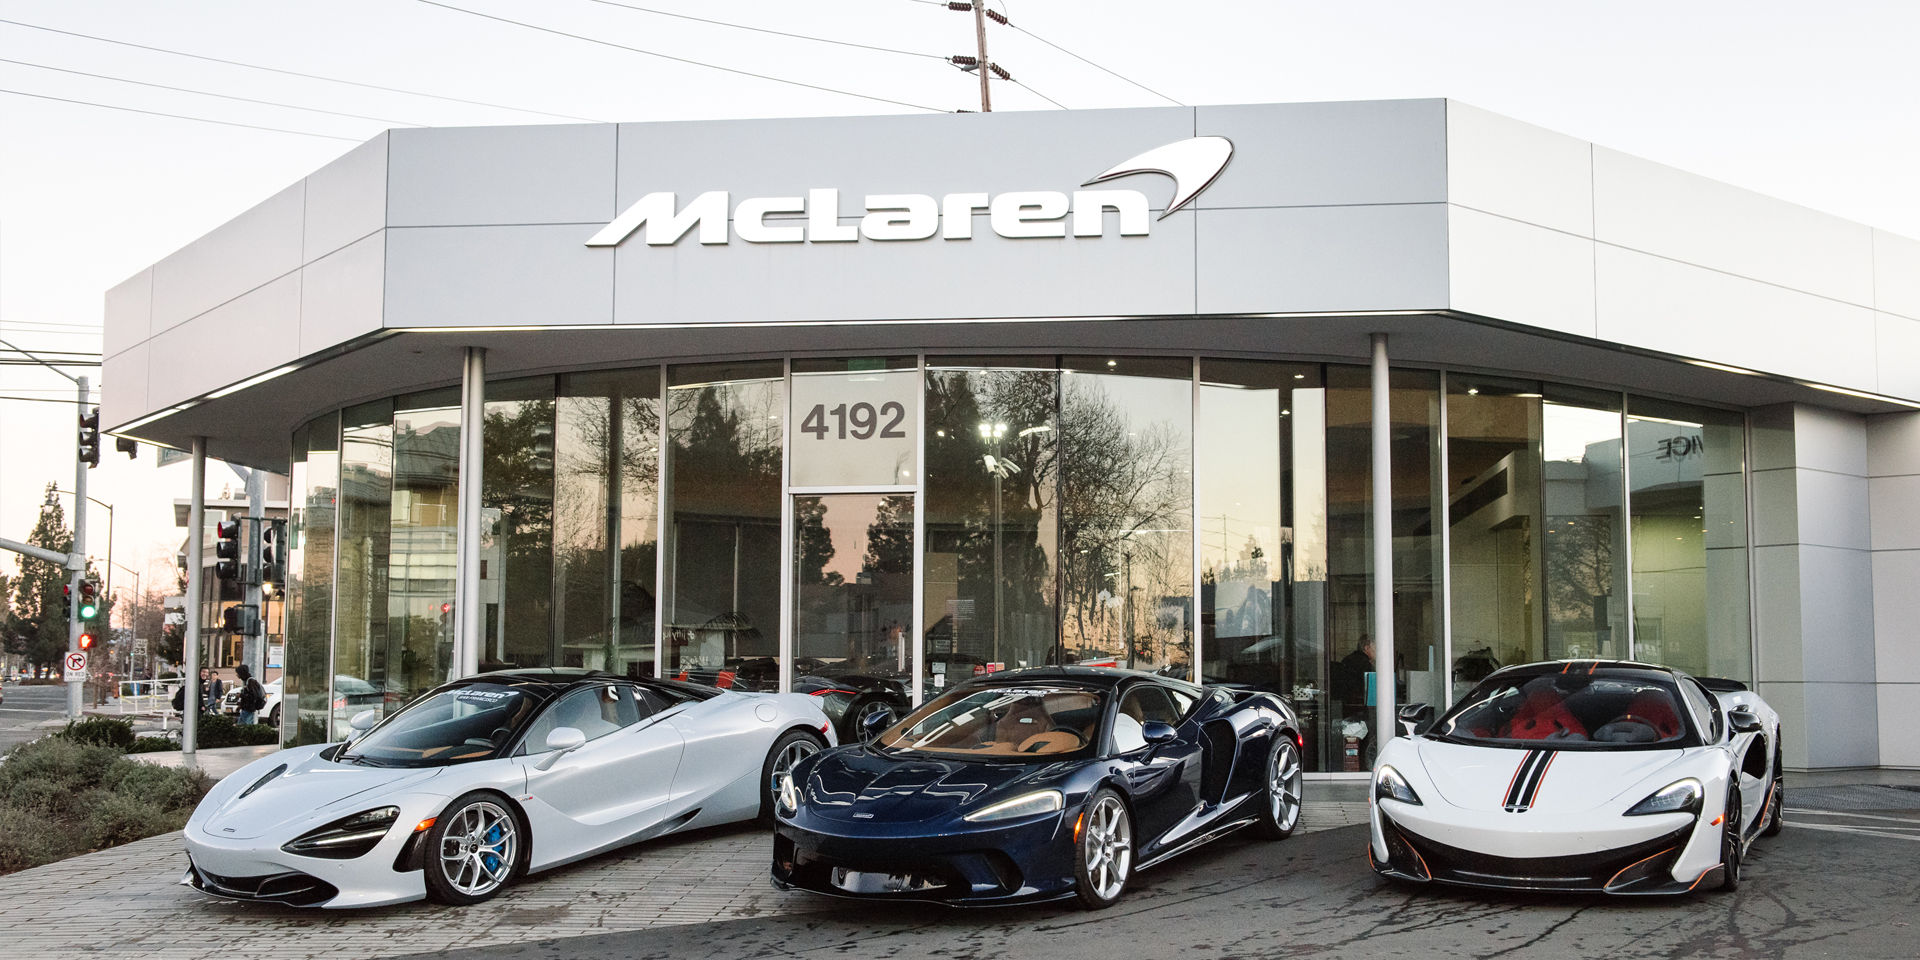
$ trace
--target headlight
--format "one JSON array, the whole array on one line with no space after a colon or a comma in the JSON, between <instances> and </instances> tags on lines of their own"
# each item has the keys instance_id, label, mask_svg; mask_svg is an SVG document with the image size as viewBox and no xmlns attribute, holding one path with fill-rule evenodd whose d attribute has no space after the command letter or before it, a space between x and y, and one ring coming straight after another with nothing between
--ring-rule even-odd
<instances>
[{"instance_id":1,"label":"headlight","mask_svg":"<svg viewBox=\"0 0 1920 960\"><path fill-rule=\"evenodd\" d=\"M398 806L388 806L363 812L334 822L305 834L281 847L284 851L304 856L331 859L351 859L365 854L373 849L396 821L400 812Z\"/></svg>"},{"instance_id":2,"label":"headlight","mask_svg":"<svg viewBox=\"0 0 1920 960\"><path fill-rule=\"evenodd\" d=\"M1064 807L1063 794L1057 790L1045 790L1024 795L988 806L964 817L969 822L995 821L1033 816L1060 811Z\"/></svg>"},{"instance_id":3,"label":"headlight","mask_svg":"<svg viewBox=\"0 0 1920 960\"><path fill-rule=\"evenodd\" d=\"M1697 779L1687 778L1673 783L1648 796L1626 811L1625 815L1632 816L1690 812L1697 813L1700 809L1705 790Z\"/></svg>"},{"instance_id":4,"label":"headlight","mask_svg":"<svg viewBox=\"0 0 1920 960\"><path fill-rule=\"evenodd\" d=\"M777 792L777 805L779 812L790 815L797 812L798 800L798 790L791 773L782 773Z\"/></svg>"},{"instance_id":5,"label":"headlight","mask_svg":"<svg viewBox=\"0 0 1920 960\"><path fill-rule=\"evenodd\" d=\"M1404 777L1394 767L1382 765L1375 774L1374 785L1374 796L1376 800L1389 799L1412 805L1424 805Z\"/></svg>"}]
</instances>

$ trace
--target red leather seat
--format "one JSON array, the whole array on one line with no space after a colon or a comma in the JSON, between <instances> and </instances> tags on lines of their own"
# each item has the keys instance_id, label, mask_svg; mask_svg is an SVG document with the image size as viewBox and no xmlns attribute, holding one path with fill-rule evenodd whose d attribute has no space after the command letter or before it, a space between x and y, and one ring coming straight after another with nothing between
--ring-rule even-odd
<instances>
[{"instance_id":1,"label":"red leather seat","mask_svg":"<svg viewBox=\"0 0 1920 960\"><path fill-rule=\"evenodd\" d=\"M1508 739L1544 739L1557 734L1572 734L1585 739L1589 734L1583 724L1567 710L1560 695L1550 690L1539 690L1529 695L1513 716L1502 736Z\"/></svg>"},{"instance_id":2,"label":"red leather seat","mask_svg":"<svg viewBox=\"0 0 1920 960\"><path fill-rule=\"evenodd\" d=\"M1638 695L1630 702L1626 711L1626 716L1649 724L1656 730L1662 740L1678 737L1683 729L1670 695L1662 691L1649 690Z\"/></svg>"}]
</instances>

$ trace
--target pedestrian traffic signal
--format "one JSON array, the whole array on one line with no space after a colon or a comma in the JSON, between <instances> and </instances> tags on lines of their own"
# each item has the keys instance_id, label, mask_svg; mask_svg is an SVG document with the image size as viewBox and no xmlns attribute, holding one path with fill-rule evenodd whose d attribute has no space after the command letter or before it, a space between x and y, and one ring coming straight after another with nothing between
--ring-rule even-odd
<instances>
[{"instance_id":1,"label":"pedestrian traffic signal","mask_svg":"<svg viewBox=\"0 0 1920 960\"><path fill-rule=\"evenodd\" d=\"M215 567L216 577L224 581L241 580L240 537L242 523L239 519L219 521L216 526L216 536L215 553L217 560Z\"/></svg>"},{"instance_id":2,"label":"pedestrian traffic signal","mask_svg":"<svg viewBox=\"0 0 1920 960\"><path fill-rule=\"evenodd\" d=\"M84 620L92 620L98 615L97 586L92 580L83 580L80 589L79 619Z\"/></svg>"},{"instance_id":3,"label":"pedestrian traffic signal","mask_svg":"<svg viewBox=\"0 0 1920 960\"><path fill-rule=\"evenodd\" d=\"M257 635L260 631L259 627L258 608L251 604L237 604L222 609L222 629L233 634L247 636Z\"/></svg>"},{"instance_id":4,"label":"pedestrian traffic signal","mask_svg":"<svg viewBox=\"0 0 1920 960\"><path fill-rule=\"evenodd\" d=\"M126 454L129 459L138 459L138 441L125 437L116 437L115 442L116 451Z\"/></svg>"},{"instance_id":5,"label":"pedestrian traffic signal","mask_svg":"<svg viewBox=\"0 0 1920 960\"><path fill-rule=\"evenodd\" d=\"M84 632L79 635L78 642L79 649L83 651L90 650L94 642L94 638L91 633Z\"/></svg>"},{"instance_id":6,"label":"pedestrian traffic signal","mask_svg":"<svg viewBox=\"0 0 1920 960\"><path fill-rule=\"evenodd\" d=\"M98 466L100 460L99 407L94 407L88 413L81 415L78 439L78 459L91 467Z\"/></svg>"}]
</instances>

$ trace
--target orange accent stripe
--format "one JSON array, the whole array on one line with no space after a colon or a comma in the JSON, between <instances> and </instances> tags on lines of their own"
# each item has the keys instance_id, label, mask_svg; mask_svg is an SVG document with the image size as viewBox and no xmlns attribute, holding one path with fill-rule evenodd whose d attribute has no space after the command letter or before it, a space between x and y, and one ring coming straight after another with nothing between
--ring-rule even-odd
<instances>
[{"instance_id":1,"label":"orange accent stripe","mask_svg":"<svg viewBox=\"0 0 1920 960\"><path fill-rule=\"evenodd\" d=\"M1618 871L1603 885L1603 889L1610 888L1619 877L1634 867L1659 857L1674 850L1674 847L1669 847L1643 859L1630 864Z\"/></svg>"},{"instance_id":2,"label":"orange accent stripe","mask_svg":"<svg viewBox=\"0 0 1920 960\"><path fill-rule=\"evenodd\" d=\"M1539 806L1539 796L1544 787L1544 782L1552 764L1558 755L1557 751L1549 753L1547 762L1535 784L1534 795L1528 802L1528 809Z\"/></svg>"},{"instance_id":3,"label":"orange accent stripe","mask_svg":"<svg viewBox=\"0 0 1920 960\"><path fill-rule=\"evenodd\" d=\"M1568 661L1563 667L1562 674L1567 673L1571 669L1574 664L1573 661Z\"/></svg>"},{"instance_id":4,"label":"orange accent stripe","mask_svg":"<svg viewBox=\"0 0 1920 960\"><path fill-rule=\"evenodd\" d=\"M1590 675L1596 672L1599 662L1597 660L1592 663L1587 672Z\"/></svg>"}]
</instances>

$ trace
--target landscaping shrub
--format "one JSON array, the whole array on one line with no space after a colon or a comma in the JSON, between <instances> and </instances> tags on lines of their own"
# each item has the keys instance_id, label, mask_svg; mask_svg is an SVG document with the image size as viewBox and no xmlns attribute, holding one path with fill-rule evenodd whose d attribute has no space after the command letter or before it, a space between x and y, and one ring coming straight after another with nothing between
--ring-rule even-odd
<instances>
[{"instance_id":1,"label":"landscaping shrub","mask_svg":"<svg viewBox=\"0 0 1920 960\"><path fill-rule=\"evenodd\" d=\"M135 739L131 721L110 717L94 716L67 722L67 726L54 735L78 742L113 747L124 751Z\"/></svg>"},{"instance_id":2,"label":"landscaping shrub","mask_svg":"<svg viewBox=\"0 0 1920 960\"><path fill-rule=\"evenodd\" d=\"M14 748L0 765L0 873L24 869L105 847L180 829L211 783L202 773L147 764L126 758L118 749L54 735Z\"/></svg>"},{"instance_id":3,"label":"landscaping shrub","mask_svg":"<svg viewBox=\"0 0 1920 960\"><path fill-rule=\"evenodd\" d=\"M144 736L136 738L124 751L129 754L171 751L176 751L182 748L178 741L169 737L161 737Z\"/></svg>"},{"instance_id":4,"label":"landscaping shrub","mask_svg":"<svg viewBox=\"0 0 1920 960\"><path fill-rule=\"evenodd\" d=\"M240 725L231 716L222 714L204 714L198 719L196 741L199 749L277 743L278 731L274 727L258 724Z\"/></svg>"}]
</instances>

